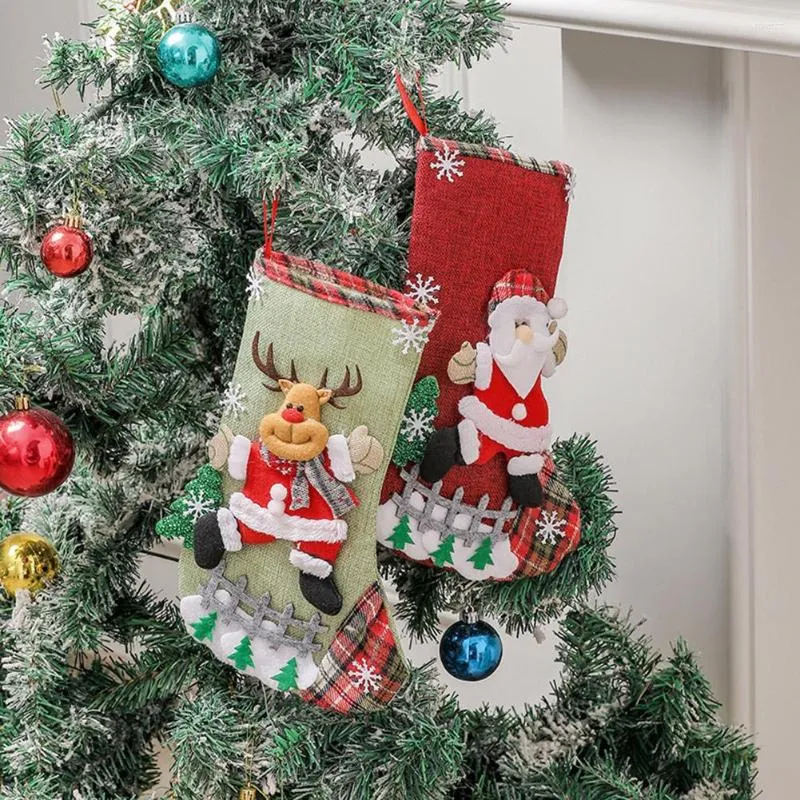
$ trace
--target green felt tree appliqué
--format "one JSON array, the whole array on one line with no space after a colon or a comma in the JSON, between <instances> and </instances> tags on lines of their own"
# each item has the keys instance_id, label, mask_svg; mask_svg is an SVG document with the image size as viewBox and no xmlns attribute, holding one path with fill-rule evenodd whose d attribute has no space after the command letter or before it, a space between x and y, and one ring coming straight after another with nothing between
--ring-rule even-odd
<instances>
[{"instance_id":1,"label":"green felt tree appliqu\u00e9","mask_svg":"<svg viewBox=\"0 0 800 800\"><path fill-rule=\"evenodd\" d=\"M439 411L436 401L440 394L438 382L434 376L425 376L414 385L409 397L392 456L393 463L401 467L412 462L416 463L421 460L430 437L434 430L434 423Z\"/></svg>"},{"instance_id":2,"label":"green felt tree appliqu\u00e9","mask_svg":"<svg viewBox=\"0 0 800 800\"><path fill-rule=\"evenodd\" d=\"M453 554L455 538L452 534L443 539L439 547L431 554L431 558L437 566L442 567L448 564L453 564Z\"/></svg>"},{"instance_id":3,"label":"green felt tree appliqu\u00e9","mask_svg":"<svg viewBox=\"0 0 800 800\"><path fill-rule=\"evenodd\" d=\"M183 495L172 503L169 508L171 513L160 520L155 527L157 535L167 539L183 538L185 548L193 547L193 534L195 522L205 514L217 510L223 502L221 474L210 465L205 465L199 469L195 478L187 483Z\"/></svg>"},{"instance_id":4,"label":"green felt tree appliqu\u00e9","mask_svg":"<svg viewBox=\"0 0 800 800\"><path fill-rule=\"evenodd\" d=\"M489 566L494 564L492 557L492 542L490 537L485 537L482 541L474 553L468 559L474 566L477 570L482 570Z\"/></svg>"},{"instance_id":5,"label":"green felt tree appliqu\u00e9","mask_svg":"<svg viewBox=\"0 0 800 800\"><path fill-rule=\"evenodd\" d=\"M276 681L277 687L280 691L289 691L297 688L298 669L297 660L293 656L276 675L272 676L272 680Z\"/></svg>"},{"instance_id":6,"label":"green felt tree appliqu\u00e9","mask_svg":"<svg viewBox=\"0 0 800 800\"><path fill-rule=\"evenodd\" d=\"M254 667L254 663L252 655L252 645L249 636L244 636L235 649L228 657L239 671L244 671L245 669Z\"/></svg>"},{"instance_id":7,"label":"green felt tree appliqu\u00e9","mask_svg":"<svg viewBox=\"0 0 800 800\"><path fill-rule=\"evenodd\" d=\"M413 538L410 534L410 527L408 515L403 515L396 526L394 527L392 535L388 538L395 550L403 550L409 544L413 544Z\"/></svg>"},{"instance_id":8,"label":"green felt tree appliqu\u00e9","mask_svg":"<svg viewBox=\"0 0 800 800\"><path fill-rule=\"evenodd\" d=\"M202 641L206 640L211 641L213 638L213 633L216 626L217 618L217 612L213 611L192 624L193 634L198 641Z\"/></svg>"}]
</instances>

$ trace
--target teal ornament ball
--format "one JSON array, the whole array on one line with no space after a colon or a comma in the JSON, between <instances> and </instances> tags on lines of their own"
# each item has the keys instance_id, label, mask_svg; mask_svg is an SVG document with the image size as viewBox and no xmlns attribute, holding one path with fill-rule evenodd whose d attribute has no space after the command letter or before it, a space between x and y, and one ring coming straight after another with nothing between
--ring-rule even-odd
<instances>
[{"instance_id":1,"label":"teal ornament ball","mask_svg":"<svg viewBox=\"0 0 800 800\"><path fill-rule=\"evenodd\" d=\"M219 42L215 34L203 25L195 22L186 22L175 25L164 34L158 45L157 56L164 77L172 84L181 88L188 88L200 86L212 80L220 67L221 53Z\"/></svg>"},{"instance_id":2,"label":"teal ornament ball","mask_svg":"<svg viewBox=\"0 0 800 800\"><path fill-rule=\"evenodd\" d=\"M489 677L497 668L501 662L503 650L501 638L491 625L479 619L471 609L463 612L459 621L450 626L444 634L440 644L439 651L442 664L448 673L459 680L468 681L478 681Z\"/></svg>"}]
</instances>

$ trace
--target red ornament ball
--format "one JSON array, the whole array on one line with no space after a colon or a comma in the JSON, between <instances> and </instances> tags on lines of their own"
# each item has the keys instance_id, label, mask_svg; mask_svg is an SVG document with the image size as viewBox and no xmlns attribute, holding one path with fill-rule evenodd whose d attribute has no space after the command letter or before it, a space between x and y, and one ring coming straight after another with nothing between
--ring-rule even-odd
<instances>
[{"instance_id":1,"label":"red ornament ball","mask_svg":"<svg viewBox=\"0 0 800 800\"><path fill-rule=\"evenodd\" d=\"M75 452L73 439L68 429L61 419L50 411L40 408L30 408L27 397L19 397L14 410L0 417L0 488L14 495L30 497L38 497L53 491L67 479L73 467Z\"/></svg>"},{"instance_id":2,"label":"red ornament ball","mask_svg":"<svg viewBox=\"0 0 800 800\"><path fill-rule=\"evenodd\" d=\"M51 229L45 236L42 242L40 252L42 263L53 274L59 277L67 278L77 276L88 268L93 258L93 244L90 236L80 227L64 224Z\"/></svg>"}]
</instances>

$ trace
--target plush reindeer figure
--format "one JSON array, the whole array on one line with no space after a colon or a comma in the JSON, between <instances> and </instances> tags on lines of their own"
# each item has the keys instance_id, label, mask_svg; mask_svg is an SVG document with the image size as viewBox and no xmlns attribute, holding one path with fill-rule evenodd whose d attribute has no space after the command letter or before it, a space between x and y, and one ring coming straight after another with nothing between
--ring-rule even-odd
<instances>
[{"instance_id":1,"label":"plush reindeer figure","mask_svg":"<svg viewBox=\"0 0 800 800\"><path fill-rule=\"evenodd\" d=\"M354 493L343 484L353 482L355 475L347 438L340 434L331 435L321 419L321 410L325 404L340 409L339 399L360 393L363 385L360 369L356 366L356 382L351 384L351 369L346 367L343 382L336 388L327 388L328 368L323 372L319 387L299 381L293 359L289 376L281 375L275 365L273 344L268 345L265 361L260 356L260 334L256 332L252 345L252 356L256 367L275 383L263 385L270 390L284 393L283 402L277 411L264 416L259 426L259 439L252 442L244 436L233 437L228 458L228 470L231 477L244 482L241 490L232 493L227 506L200 518L195 527L194 551L197 564L208 570L218 565L225 551L237 551L245 544L265 544L281 539L291 542L290 562L300 571L300 588L304 597L324 614L337 614L342 607L342 598L333 577L333 566L347 536L347 524L342 518L359 503Z\"/></svg>"}]
</instances>

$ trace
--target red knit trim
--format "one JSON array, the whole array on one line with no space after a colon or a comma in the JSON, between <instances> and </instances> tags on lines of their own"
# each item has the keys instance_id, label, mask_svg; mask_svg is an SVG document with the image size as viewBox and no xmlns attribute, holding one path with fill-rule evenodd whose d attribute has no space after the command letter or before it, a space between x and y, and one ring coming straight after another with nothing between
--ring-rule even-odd
<instances>
[{"instance_id":1,"label":"red knit trim","mask_svg":"<svg viewBox=\"0 0 800 800\"><path fill-rule=\"evenodd\" d=\"M406 295L347 272L329 267L321 263L273 251L271 258L265 263L262 250L256 256L256 265L261 267L269 279L301 291L323 300L410 323L416 322L421 328L433 324L439 313L416 302Z\"/></svg>"}]
</instances>

